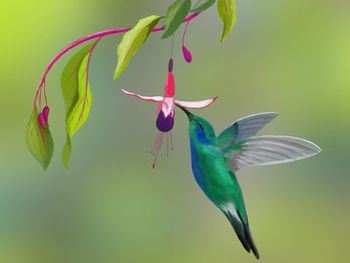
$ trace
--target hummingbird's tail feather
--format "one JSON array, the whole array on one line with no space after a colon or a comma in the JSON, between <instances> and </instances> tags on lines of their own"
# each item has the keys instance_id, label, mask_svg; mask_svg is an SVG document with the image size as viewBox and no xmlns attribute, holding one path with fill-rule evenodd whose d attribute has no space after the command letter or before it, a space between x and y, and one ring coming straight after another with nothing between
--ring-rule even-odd
<instances>
[{"instance_id":1,"label":"hummingbird's tail feather","mask_svg":"<svg viewBox=\"0 0 350 263\"><path fill-rule=\"evenodd\" d=\"M245 249L250 253L251 250L257 259L261 258L260 257L259 253L251 235L248 223L244 223L241 216L239 214L236 210L234 214L230 211L224 211L223 209L223 211L230 223L242 244Z\"/></svg>"}]
</instances>

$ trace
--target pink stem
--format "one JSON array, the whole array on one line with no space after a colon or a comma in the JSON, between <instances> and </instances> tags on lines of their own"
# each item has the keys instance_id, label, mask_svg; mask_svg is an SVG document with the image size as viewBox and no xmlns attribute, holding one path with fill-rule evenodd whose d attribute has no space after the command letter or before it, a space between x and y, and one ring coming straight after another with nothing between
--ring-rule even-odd
<instances>
[{"instance_id":1,"label":"pink stem","mask_svg":"<svg viewBox=\"0 0 350 263\"><path fill-rule=\"evenodd\" d=\"M184 46L185 38L185 37L189 23L189 20L186 24L182 37L182 46Z\"/></svg>"},{"instance_id":2,"label":"pink stem","mask_svg":"<svg viewBox=\"0 0 350 263\"><path fill-rule=\"evenodd\" d=\"M45 102L45 106L48 106L48 103L46 91L46 80L44 83L44 94Z\"/></svg>"},{"instance_id":3,"label":"pink stem","mask_svg":"<svg viewBox=\"0 0 350 263\"><path fill-rule=\"evenodd\" d=\"M37 90L35 99L34 104L34 108L36 108L36 104L39 93L41 90L41 88L45 82L47 76L54 64L65 54L69 51L77 46L89 41L93 39L100 38L100 39L108 35L112 35L117 34L124 33L130 30L131 28L129 27L127 28L121 28L103 31L95 33L79 39L73 42L60 51L52 60L48 65L44 73L40 82L38 90ZM197 17L200 13L194 13L184 19L184 23L185 23L192 20ZM152 32L156 32L164 30L164 26L158 26L160 27L155 27L152 31Z\"/></svg>"}]
</instances>

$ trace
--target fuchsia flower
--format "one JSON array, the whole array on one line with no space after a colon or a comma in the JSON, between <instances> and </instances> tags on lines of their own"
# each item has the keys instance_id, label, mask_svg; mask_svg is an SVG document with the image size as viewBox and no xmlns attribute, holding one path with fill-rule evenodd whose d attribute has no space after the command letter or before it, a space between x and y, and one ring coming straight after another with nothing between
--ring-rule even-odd
<instances>
[{"instance_id":1,"label":"fuchsia flower","mask_svg":"<svg viewBox=\"0 0 350 263\"><path fill-rule=\"evenodd\" d=\"M217 98L217 97L205 100L197 101L183 101L175 99L175 85L174 76L172 72L173 68L173 61L171 58L169 61L168 73L164 89L164 96L151 96L153 97L144 96L134 93L132 93L122 89L122 90L126 95L136 97L144 101L158 103L157 111L157 115L156 126L159 131L153 148L151 152L154 156L153 169L155 166L158 154L159 151L163 142L164 136L166 133L167 147L167 155L169 152L169 134L170 136L171 150L172 148L172 135L171 130L173 130L175 113L174 106L178 105L184 108L197 109L206 107L213 103Z\"/></svg>"}]
</instances>

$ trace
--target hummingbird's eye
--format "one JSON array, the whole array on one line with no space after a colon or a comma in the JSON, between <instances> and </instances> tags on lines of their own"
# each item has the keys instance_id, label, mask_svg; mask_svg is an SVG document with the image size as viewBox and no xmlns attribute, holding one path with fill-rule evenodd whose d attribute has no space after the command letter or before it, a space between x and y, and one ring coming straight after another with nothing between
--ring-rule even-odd
<instances>
[{"instance_id":1,"label":"hummingbird's eye","mask_svg":"<svg viewBox=\"0 0 350 263\"><path fill-rule=\"evenodd\" d=\"M204 131L204 126L201 124L199 124L200 129Z\"/></svg>"}]
</instances>

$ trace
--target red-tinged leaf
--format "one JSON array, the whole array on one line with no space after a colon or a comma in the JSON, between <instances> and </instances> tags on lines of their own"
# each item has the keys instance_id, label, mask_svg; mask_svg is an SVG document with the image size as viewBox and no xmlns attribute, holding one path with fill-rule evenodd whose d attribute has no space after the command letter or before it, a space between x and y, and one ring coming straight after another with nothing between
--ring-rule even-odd
<instances>
[{"instance_id":1,"label":"red-tinged leaf","mask_svg":"<svg viewBox=\"0 0 350 263\"><path fill-rule=\"evenodd\" d=\"M44 126L45 128L42 127L38 120L38 113L33 110L26 128L25 141L28 148L31 153L40 163L45 171L47 168L51 160L53 153L54 148L54 144L52 136L48 126Z\"/></svg>"}]
</instances>

